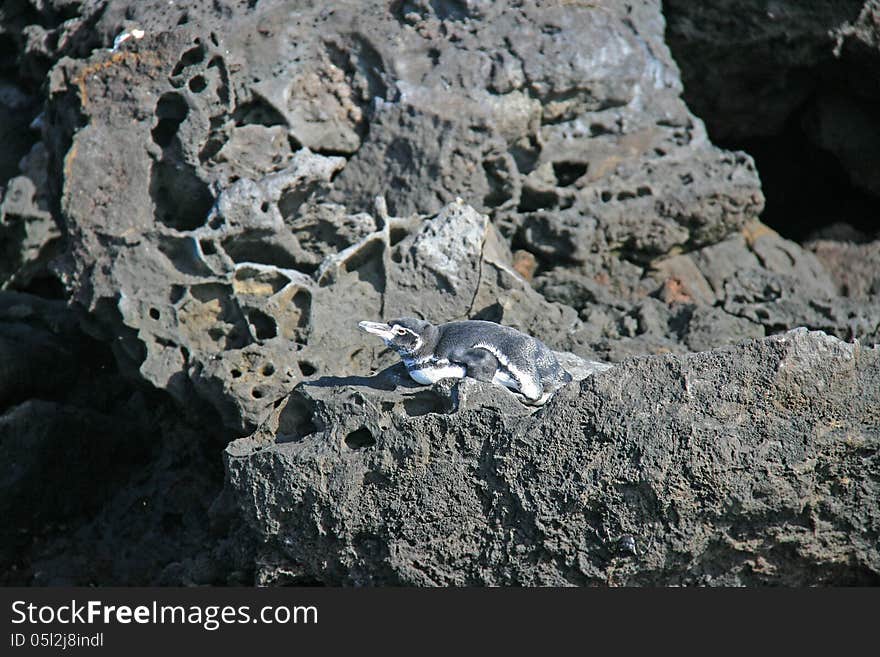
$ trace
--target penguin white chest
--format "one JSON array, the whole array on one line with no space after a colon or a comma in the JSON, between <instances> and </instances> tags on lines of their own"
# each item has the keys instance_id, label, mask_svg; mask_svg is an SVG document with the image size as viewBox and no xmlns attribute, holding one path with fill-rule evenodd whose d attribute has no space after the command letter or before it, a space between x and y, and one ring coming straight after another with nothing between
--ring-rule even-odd
<instances>
[{"instance_id":1,"label":"penguin white chest","mask_svg":"<svg viewBox=\"0 0 880 657\"><path fill-rule=\"evenodd\" d=\"M463 366L455 364L440 365L426 365L419 368L415 368L409 369L409 374L412 379L418 383L424 385L429 385L446 378L464 378L466 370Z\"/></svg>"}]
</instances>

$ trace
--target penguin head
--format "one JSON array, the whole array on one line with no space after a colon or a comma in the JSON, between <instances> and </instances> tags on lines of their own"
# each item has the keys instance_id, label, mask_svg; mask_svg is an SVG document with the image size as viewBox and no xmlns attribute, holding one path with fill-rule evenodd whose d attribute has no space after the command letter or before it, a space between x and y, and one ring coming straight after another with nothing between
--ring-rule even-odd
<instances>
[{"instance_id":1,"label":"penguin head","mask_svg":"<svg viewBox=\"0 0 880 657\"><path fill-rule=\"evenodd\" d=\"M403 357L412 357L429 344L432 333L435 327L428 322L413 318L392 319L387 323L380 323L365 321L359 322L358 326L364 331L378 336L390 347Z\"/></svg>"}]
</instances>

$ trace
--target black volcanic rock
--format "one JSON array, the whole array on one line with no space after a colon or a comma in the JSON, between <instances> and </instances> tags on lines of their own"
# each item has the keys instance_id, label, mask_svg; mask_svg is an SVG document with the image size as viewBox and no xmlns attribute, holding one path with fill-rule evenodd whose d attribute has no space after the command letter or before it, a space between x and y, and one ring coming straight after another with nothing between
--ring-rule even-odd
<instances>
[{"instance_id":1,"label":"black volcanic rock","mask_svg":"<svg viewBox=\"0 0 880 657\"><path fill-rule=\"evenodd\" d=\"M737 147L721 148L709 138L775 138L795 118L810 147L832 155L860 195L810 207L824 169L800 182L790 207L811 209L789 224L848 221L848 209L875 194L871 64L878 58L874 8L858 2L800 9L784 1L772 18L734 1L709 9L669 1L641 3L475 2L314 3L280 0L185 3L21 0L0 12L0 119L10 132L0 159L0 447L0 510L12 519L2 560L5 584L131 584L324 583L333 584L833 584L877 582L877 403L880 326L874 229L858 223L853 244L823 232L806 249L763 225L764 186L778 191L773 175ZM498 321L535 335L556 350L577 379L540 410L524 406L505 390L468 381L420 388L403 376L395 355L357 330L357 321L407 315L445 321L470 317ZM786 170L799 171L798 150L777 155ZM775 60L767 54L785 36L790 47ZM731 60L741 37L756 45ZM686 89L664 37L683 66ZM798 61L816 78L799 78Z\"/></svg>"},{"instance_id":2,"label":"black volcanic rock","mask_svg":"<svg viewBox=\"0 0 880 657\"><path fill-rule=\"evenodd\" d=\"M701 354L634 359L562 389L546 406L533 414L500 389L469 381L457 387L414 388L392 370L375 377L303 384L260 432L232 443L226 450L229 494L258 541L259 579L271 583L307 581L355 585L631 585L880 584L878 453L880 445L880 399L875 381L880 369L880 351L803 329ZM621 537L635 538L635 555L619 549Z\"/></svg>"}]
</instances>

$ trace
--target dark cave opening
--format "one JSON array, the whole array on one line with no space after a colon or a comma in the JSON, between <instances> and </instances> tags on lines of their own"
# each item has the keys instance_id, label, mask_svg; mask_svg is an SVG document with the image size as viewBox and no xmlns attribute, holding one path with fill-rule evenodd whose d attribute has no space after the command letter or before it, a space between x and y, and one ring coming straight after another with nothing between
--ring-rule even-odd
<instances>
[{"instance_id":1,"label":"dark cave opening","mask_svg":"<svg viewBox=\"0 0 880 657\"><path fill-rule=\"evenodd\" d=\"M730 150L743 150L754 158L766 200L765 208L761 216L762 221L788 239L803 243L836 223L848 224L870 239L880 227L877 220L880 215L880 199L857 187L852 183L846 170L834 154L815 145L803 129L804 109L790 116L782 131L770 137L756 137L733 141L713 140L718 146ZM833 230L828 237L833 239L843 234Z\"/></svg>"},{"instance_id":2,"label":"dark cave opening","mask_svg":"<svg viewBox=\"0 0 880 657\"><path fill-rule=\"evenodd\" d=\"M858 27L868 3L853 1L826 3L778 3L771 13L764 3L740 3L736 12L715 3L690 3L679 0L662 0L666 42L680 69L685 103L705 124L711 142L722 148L747 152L754 158L766 202L761 220L785 237L801 243L817 236L842 241L869 241L880 236L880 193L871 175L880 168L880 141L876 127L880 98L876 72L879 61L876 47L862 41Z\"/></svg>"}]
</instances>

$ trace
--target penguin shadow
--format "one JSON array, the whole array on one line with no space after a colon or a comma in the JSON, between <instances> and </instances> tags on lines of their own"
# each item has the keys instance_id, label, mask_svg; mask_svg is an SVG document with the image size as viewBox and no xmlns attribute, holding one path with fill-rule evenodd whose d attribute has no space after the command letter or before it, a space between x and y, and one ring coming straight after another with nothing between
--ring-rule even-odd
<instances>
[{"instance_id":1,"label":"penguin shadow","mask_svg":"<svg viewBox=\"0 0 880 657\"><path fill-rule=\"evenodd\" d=\"M303 387L329 388L342 386L367 388L396 394L388 397L381 405L384 412L400 406L407 415L415 417L433 413L449 414L458 409L457 380L442 381L429 388L412 380L403 363L399 362L382 370L371 376L327 376L301 383Z\"/></svg>"},{"instance_id":2,"label":"penguin shadow","mask_svg":"<svg viewBox=\"0 0 880 657\"><path fill-rule=\"evenodd\" d=\"M362 387L385 391L394 391L401 388L410 389L424 388L410 378L403 363L399 362L384 369L371 376L354 375L350 376L325 376L309 381L304 381L301 385L305 387L312 387L325 388L345 386Z\"/></svg>"}]
</instances>

